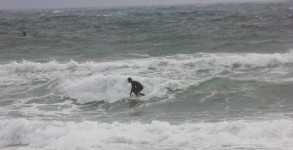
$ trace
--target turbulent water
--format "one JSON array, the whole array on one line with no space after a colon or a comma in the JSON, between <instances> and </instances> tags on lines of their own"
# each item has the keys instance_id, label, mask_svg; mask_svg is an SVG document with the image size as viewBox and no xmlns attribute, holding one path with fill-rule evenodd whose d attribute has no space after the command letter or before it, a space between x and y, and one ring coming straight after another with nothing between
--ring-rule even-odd
<instances>
[{"instance_id":1,"label":"turbulent water","mask_svg":"<svg viewBox=\"0 0 293 150\"><path fill-rule=\"evenodd\" d=\"M140 149L239 149L243 150L260 149L282 149L287 150L293 147L293 49L293 2L283 2L281 3L257 3L223 4L161 7L145 7L102 9L80 9L0 11L0 149ZM129 76L145 85L143 91L146 95L136 102L129 102L130 84L126 81ZM23 30L27 36L21 36Z\"/></svg>"}]
</instances>

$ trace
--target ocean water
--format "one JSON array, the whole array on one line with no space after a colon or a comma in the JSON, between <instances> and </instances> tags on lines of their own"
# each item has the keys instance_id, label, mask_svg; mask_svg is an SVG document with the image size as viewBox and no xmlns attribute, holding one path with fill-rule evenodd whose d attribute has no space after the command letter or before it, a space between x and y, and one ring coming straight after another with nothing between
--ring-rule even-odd
<instances>
[{"instance_id":1,"label":"ocean water","mask_svg":"<svg viewBox=\"0 0 293 150\"><path fill-rule=\"evenodd\" d=\"M293 3L289 1L278 3L244 3L179 6L114 8L106 9L90 8L47 10L0 10L0 149L22 150L27 149L103 149L109 150L134 149L186 150L190 149L208 150L212 149L235 150L274 150L279 149L286 150L293 149L293 49ZM129 102L130 85L127 81L128 76L140 82L145 86L143 91L146 95L136 102ZM28 34L24 37L20 36L22 31Z\"/></svg>"}]
</instances>

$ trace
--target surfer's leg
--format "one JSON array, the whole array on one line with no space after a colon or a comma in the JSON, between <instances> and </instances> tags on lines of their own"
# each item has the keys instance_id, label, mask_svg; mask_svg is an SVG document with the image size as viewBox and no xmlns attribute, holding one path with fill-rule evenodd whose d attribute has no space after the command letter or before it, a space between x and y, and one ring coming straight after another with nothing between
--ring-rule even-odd
<instances>
[{"instance_id":1,"label":"surfer's leg","mask_svg":"<svg viewBox=\"0 0 293 150\"><path fill-rule=\"evenodd\" d=\"M143 88L142 88L138 90L138 94L142 96L144 96L143 92L142 94L141 92Z\"/></svg>"},{"instance_id":2,"label":"surfer's leg","mask_svg":"<svg viewBox=\"0 0 293 150\"><path fill-rule=\"evenodd\" d=\"M133 90L133 91L138 98L139 94L140 96L144 96L144 94L140 92L144 89L142 88L137 88Z\"/></svg>"},{"instance_id":3,"label":"surfer's leg","mask_svg":"<svg viewBox=\"0 0 293 150\"><path fill-rule=\"evenodd\" d=\"M144 89L143 88L139 88L137 91L138 94L142 96L144 96L144 94L140 92Z\"/></svg>"},{"instance_id":4,"label":"surfer's leg","mask_svg":"<svg viewBox=\"0 0 293 150\"><path fill-rule=\"evenodd\" d=\"M134 93L138 98L138 93L134 92Z\"/></svg>"},{"instance_id":5,"label":"surfer's leg","mask_svg":"<svg viewBox=\"0 0 293 150\"><path fill-rule=\"evenodd\" d=\"M138 94L139 92L136 88L135 90L134 88L133 92L138 98Z\"/></svg>"}]
</instances>

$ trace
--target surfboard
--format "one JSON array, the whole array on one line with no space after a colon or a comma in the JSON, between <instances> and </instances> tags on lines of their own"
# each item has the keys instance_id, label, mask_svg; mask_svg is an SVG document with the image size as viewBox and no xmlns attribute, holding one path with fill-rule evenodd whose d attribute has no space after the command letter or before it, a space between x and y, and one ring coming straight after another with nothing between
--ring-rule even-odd
<instances>
[{"instance_id":1,"label":"surfboard","mask_svg":"<svg viewBox=\"0 0 293 150\"><path fill-rule=\"evenodd\" d=\"M141 97L144 97L142 96L132 96L127 100L131 102L136 102L140 101Z\"/></svg>"}]
</instances>

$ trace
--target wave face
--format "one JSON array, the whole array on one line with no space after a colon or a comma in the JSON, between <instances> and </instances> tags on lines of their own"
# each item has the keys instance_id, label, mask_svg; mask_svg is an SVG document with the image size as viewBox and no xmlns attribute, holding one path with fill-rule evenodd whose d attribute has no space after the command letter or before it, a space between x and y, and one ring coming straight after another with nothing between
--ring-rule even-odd
<instances>
[{"instance_id":1,"label":"wave face","mask_svg":"<svg viewBox=\"0 0 293 150\"><path fill-rule=\"evenodd\" d=\"M144 99L146 100L158 97L168 96L168 92L185 89L193 85L197 85L203 82L211 79L216 76L240 80L257 80L269 82L279 82L293 80L290 76L292 72L293 56L293 51L286 53L264 54L242 54L220 53L216 54L202 53L191 55L184 55L184 54L172 56L141 59L125 60L113 62L99 62L101 63L89 62L79 63L72 60L67 63L60 63L53 61L46 63L40 63L28 61L8 63L0 66L1 70L2 81L6 86L18 84L29 84L32 80L48 82L56 80L57 84L56 88L62 95L76 99L78 103L82 104L95 101L103 101L111 103L123 100L128 97L130 86L125 80L130 76L144 84L147 95Z\"/></svg>"},{"instance_id":2,"label":"wave face","mask_svg":"<svg viewBox=\"0 0 293 150\"><path fill-rule=\"evenodd\" d=\"M212 53L180 54L172 56L143 58L127 60L120 60L109 62L79 62L72 60L68 62L51 61L42 63L29 61L15 62L0 65L1 96L3 108L1 112L2 116L19 117L24 116L30 118L36 116L41 119L66 120L70 121L95 120L104 121L110 123L114 120L130 122L134 117L149 122L155 119L172 123L176 123L189 119L198 119L220 121L222 117L231 119L240 118L257 118L261 120L265 116L270 119L283 114L291 116L292 98L292 69L293 54L291 50L285 53L262 54L252 53ZM145 85L143 92L147 95L142 97L138 103L129 103L130 84L126 81L129 76Z\"/></svg>"},{"instance_id":3,"label":"wave face","mask_svg":"<svg viewBox=\"0 0 293 150\"><path fill-rule=\"evenodd\" d=\"M24 145L28 148L35 148L62 149L66 148L81 149L135 149L139 148L146 149L168 149L176 147L182 149L193 149L202 148L207 149L211 148L222 149L246 148L253 149L270 149L289 148L293 146L293 135L292 120L264 121L249 122L245 121L227 121L215 123L189 123L174 125L167 122L154 121L148 124L138 122L126 123L113 122L112 124L88 121L77 123L72 122L42 121L31 121L23 119L17 119L13 120L3 120L0 124L1 129L0 134L0 146L4 148L11 145Z\"/></svg>"}]
</instances>

